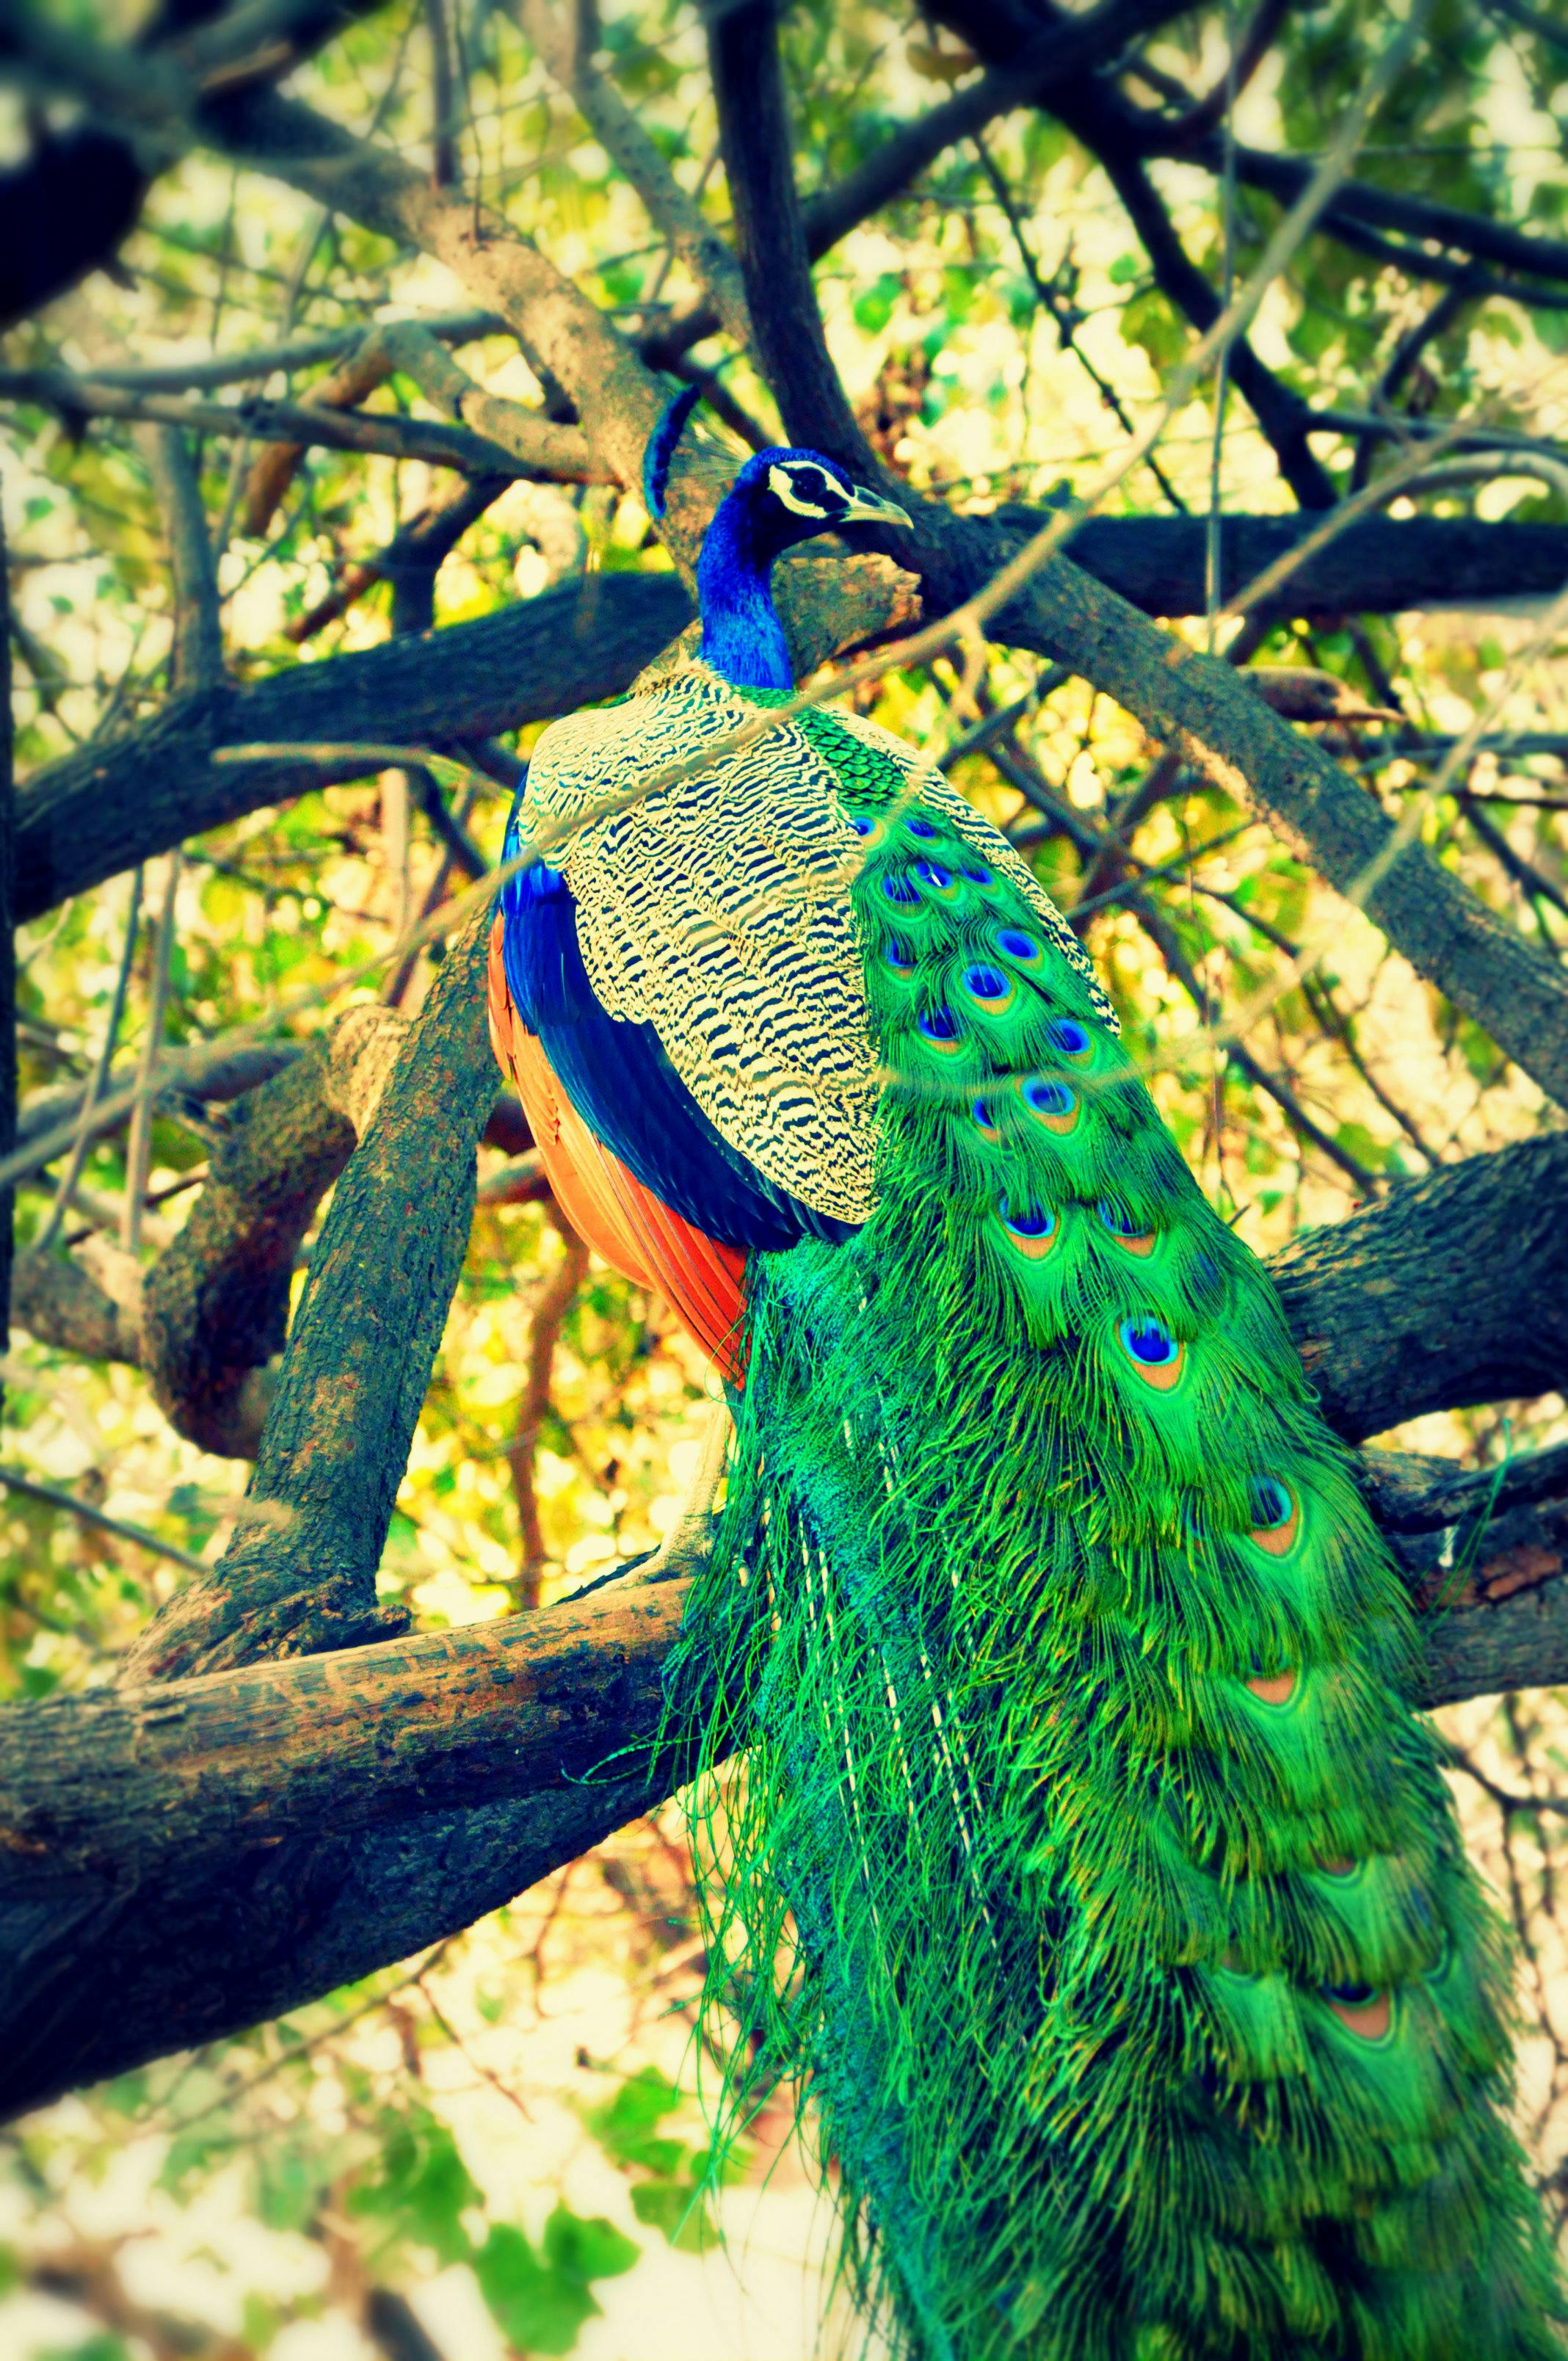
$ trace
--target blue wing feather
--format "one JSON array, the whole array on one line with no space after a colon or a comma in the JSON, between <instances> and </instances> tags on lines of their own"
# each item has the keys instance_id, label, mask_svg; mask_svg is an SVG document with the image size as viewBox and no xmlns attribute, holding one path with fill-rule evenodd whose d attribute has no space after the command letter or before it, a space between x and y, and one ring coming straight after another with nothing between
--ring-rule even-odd
<instances>
[{"instance_id":1,"label":"blue wing feather","mask_svg":"<svg viewBox=\"0 0 1568 2361\"><path fill-rule=\"evenodd\" d=\"M508 881L501 892L504 966L518 1016L537 1038L566 1099L597 1138L614 1152L645 1187L707 1235L734 1248L782 1251L808 1235L838 1243L852 1233L850 1225L817 1213L771 1181L718 1132L682 1082L652 1025L614 1018L599 1005L586 972L577 938L573 897L562 873L541 862Z\"/></svg>"}]
</instances>

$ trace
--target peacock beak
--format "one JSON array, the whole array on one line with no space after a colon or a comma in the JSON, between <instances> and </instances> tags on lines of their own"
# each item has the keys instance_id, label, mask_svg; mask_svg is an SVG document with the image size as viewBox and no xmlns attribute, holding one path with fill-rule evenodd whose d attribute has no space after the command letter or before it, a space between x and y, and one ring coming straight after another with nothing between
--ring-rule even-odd
<instances>
[{"instance_id":1,"label":"peacock beak","mask_svg":"<svg viewBox=\"0 0 1568 2361\"><path fill-rule=\"evenodd\" d=\"M835 522L842 524L856 522L882 522L912 527L913 520L905 510L895 502L858 484L851 487L849 503Z\"/></svg>"}]
</instances>

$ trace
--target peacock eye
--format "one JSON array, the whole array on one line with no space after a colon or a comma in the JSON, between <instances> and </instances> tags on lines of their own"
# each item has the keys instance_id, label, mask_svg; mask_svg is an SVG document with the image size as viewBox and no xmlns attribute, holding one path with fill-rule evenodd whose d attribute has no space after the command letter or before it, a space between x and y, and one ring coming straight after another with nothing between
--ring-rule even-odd
<instances>
[{"instance_id":1,"label":"peacock eye","mask_svg":"<svg viewBox=\"0 0 1568 2361\"><path fill-rule=\"evenodd\" d=\"M978 886L987 886L993 883L992 872L983 864L976 862L966 862L962 869L962 874L969 881Z\"/></svg>"},{"instance_id":2,"label":"peacock eye","mask_svg":"<svg viewBox=\"0 0 1568 2361\"><path fill-rule=\"evenodd\" d=\"M1099 1201L1097 1211L1102 1224L1118 1245L1137 1255L1146 1255L1152 1251L1155 1242L1154 1232L1145 1227L1121 1202L1109 1199Z\"/></svg>"},{"instance_id":3,"label":"peacock eye","mask_svg":"<svg viewBox=\"0 0 1568 2361\"><path fill-rule=\"evenodd\" d=\"M1047 1037L1055 1049L1069 1060L1080 1060L1089 1055L1092 1048L1091 1036L1083 1025L1072 1018L1060 1017L1052 1020L1047 1028Z\"/></svg>"},{"instance_id":4,"label":"peacock eye","mask_svg":"<svg viewBox=\"0 0 1568 2361\"><path fill-rule=\"evenodd\" d=\"M998 1213L1003 1226L1014 1240L1027 1248L1039 1249L1054 1240L1058 1225L1058 1217L1055 1211L1035 1201L1014 1211L1004 1194L998 1202Z\"/></svg>"},{"instance_id":5,"label":"peacock eye","mask_svg":"<svg viewBox=\"0 0 1568 2361\"><path fill-rule=\"evenodd\" d=\"M919 901L918 889L906 875L895 872L884 876L882 881L882 891L888 901L902 906L913 906Z\"/></svg>"},{"instance_id":6,"label":"peacock eye","mask_svg":"<svg viewBox=\"0 0 1568 2361\"><path fill-rule=\"evenodd\" d=\"M1186 1365L1187 1346L1176 1339L1165 1323L1153 1313L1142 1313L1120 1323L1115 1334L1136 1375L1157 1393L1169 1393L1180 1382Z\"/></svg>"},{"instance_id":7,"label":"peacock eye","mask_svg":"<svg viewBox=\"0 0 1568 2361\"><path fill-rule=\"evenodd\" d=\"M913 949L897 937L890 937L883 945L883 960L891 971L904 979L914 973L916 961Z\"/></svg>"},{"instance_id":8,"label":"peacock eye","mask_svg":"<svg viewBox=\"0 0 1568 2361\"><path fill-rule=\"evenodd\" d=\"M1001 1132L989 1102L984 1097L977 1097L971 1104L970 1114L972 1122L982 1137L989 1141L995 1142L1001 1138Z\"/></svg>"},{"instance_id":9,"label":"peacock eye","mask_svg":"<svg viewBox=\"0 0 1568 2361\"><path fill-rule=\"evenodd\" d=\"M862 839L870 837L872 833L874 824L869 819L862 818L854 818L850 823L854 832Z\"/></svg>"},{"instance_id":10,"label":"peacock eye","mask_svg":"<svg viewBox=\"0 0 1568 2361\"><path fill-rule=\"evenodd\" d=\"M1272 1556L1284 1557L1291 1552L1300 1530L1300 1510L1297 1498L1288 1484L1270 1473L1251 1476L1248 1485L1249 1537L1254 1545Z\"/></svg>"},{"instance_id":11,"label":"peacock eye","mask_svg":"<svg viewBox=\"0 0 1568 2361\"><path fill-rule=\"evenodd\" d=\"M1249 1513L1253 1528L1269 1529L1288 1522L1295 1509L1289 1488L1278 1478L1271 1475L1259 1475L1249 1478Z\"/></svg>"},{"instance_id":12,"label":"peacock eye","mask_svg":"<svg viewBox=\"0 0 1568 2361\"><path fill-rule=\"evenodd\" d=\"M918 816L908 818L905 824L909 834L920 840L930 840L938 837L938 831L930 822Z\"/></svg>"},{"instance_id":13,"label":"peacock eye","mask_svg":"<svg viewBox=\"0 0 1568 2361\"><path fill-rule=\"evenodd\" d=\"M1154 1315L1142 1315L1122 1323L1119 1332L1124 1346L1132 1357L1145 1367L1157 1367L1168 1366L1178 1357L1179 1347L1166 1324Z\"/></svg>"},{"instance_id":14,"label":"peacock eye","mask_svg":"<svg viewBox=\"0 0 1568 2361\"><path fill-rule=\"evenodd\" d=\"M955 1015L945 1006L939 1005L919 1014L916 1019L917 1027L923 1038L935 1046L946 1048L956 1044L959 1037L960 1028Z\"/></svg>"},{"instance_id":15,"label":"peacock eye","mask_svg":"<svg viewBox=\"0 0 1568 2361\"><path fill-rule=\"evenodd\" d=\"M916 863L916 873L927 884L939 894L949 893L954 887L955 880L952 873L942 865L928 859L923 859Z\"/></svg>"},{"instance_id":16,"label":"peacock eye","mask_svg":"<svg viewBox=\"0 0 1568 2361\"><path fill-rule=\"evenodd\" d=\"M1053 1079L1033 1078L1024 1085L1023 1097L1031 1111L1039 1115L1061 1117L1070 1113L1076 1103L1074 1092L1066 1084Z\"/></svg>"},{"instance_id":17,"label":"peacock eye","mask_svg":"<svg viewBox=\"0 0 1568 2361\"><path fill-rule=\"evenodd\" d=\"M1012 998L1014 988L1011 980L1000 970L983 963L976 963L965 969L961 981L965 992L992 1013L1004 1008Z\"/></svg>"},{"instance_id":18,"label":"peacock eye","mask_svg":"<svg viewBox=\"0 0 1568 2361\"><path fill-rule=\"evenodd\" d=\"M1019 963L1035 964L1040 960L1042 948L1036 939L1020 928L1004 927L998 929L993 939L997 949L1005 957Z\"/></svg>"}]
</instances>

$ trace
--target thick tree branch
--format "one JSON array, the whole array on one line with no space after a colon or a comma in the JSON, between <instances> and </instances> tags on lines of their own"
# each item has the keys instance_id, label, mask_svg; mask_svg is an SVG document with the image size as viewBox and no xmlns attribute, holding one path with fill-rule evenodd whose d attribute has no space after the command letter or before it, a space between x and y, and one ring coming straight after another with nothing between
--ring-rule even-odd
<instances>
[{"instance_id":1,"label":"thick tree branch","mask_svg":"<svg viewBox=\"0 0 1568 2361\"><path fill-rule=\"evenodd\" d=\"M504 611L392 647L370 649L289 671L207 702L173 700L151 722L38 772L18 790L18 914L25 918L193 835L358 770L330 763L212 764L218 746L369 741L453 750L619 693L691 619L690 601L674 576L591 576ZM1568 572L1568 528L1431 519L1355 523L1292 574L1281 611L1308 616L1401 611L1440 598L1462 603L1555 594ZM1146 613L1174 617L1206 611L1202 520L1094 518L1078 530L1069 547L1084 571ZM1301 518L1226 517L1221 539L1223 591L1230 595L1289 550L1310 528ZM1033 530L1038 512L1014 508L998 512L997 529Z\"/></svg>"},{"instance_id":2,"label":"thick tree branch","mask_svg":"<svg viewBox=\"0 0 1568 2361\"><path fill-rule=\"evenodd\" d=\"M408 1021L389 1007L358 1004L313 1042L277 1044L249 1071L243 1054L178 1095L239 1099L186 1222L148 1270L100 1243L83 1250L94 1264L28 1248L17 1260L13 1309L16 1323L40 1341L82 1357L119 1361L147 1370L156 1400L177 1432L220 1455L255 1457L274 1385L269 1365L284 1345L291 1282L302 1243L323 1193L338 1178L373 1112ZM529 1146L528 1127L513 1093L503 1087L491 1107L484 1139L515 1156ZM49 1093L55 1114L69 1121L81 1094ZM488 1202L520 1202L524 1182L514 1166L511 1188ZM549 1191L525 1157L534 1198Z\"/></svg>"},{"instance_id":3,"label":"thick tree branch","mask_svg":"<svg viewBox=\"0 0 1568 2361\"><path fill-rule=\"evenodd\" d=\"M707 16L708 54L740 265L762 364L792 441L824 452L870 483L882 472L859 425L827 347L794 181L794 147L778 42L775 0L740 0Z\"/></svg>"},{"instance_id":4,"label":"thick tree branch","mask_svg":"<svg viewBox=\"0 0 1568 2361\"><path fill-rule=\"evenodd\" d=\"M277 1079L242 1100L212 1157L210 1175L183 1228L145 1277L141 1296L141 1355L158 1404L178 1432L221 1455L255 1457L270 1392L263 1373L285 1343L291 1280L300 1246L323 1192L342 1172L374 1107L407 1026L393 1012L369 1005L356 1007Z\"/></svg>"},{"instance_id":5,"label":"thick tree branch","mask_svg":"<svg viewBox=\"0 0 1568 2361\"><path fill-rule=\"evenodd\" d=\"M1299 1233L1272 1266L1306 1367L1331 1422L1354 1441L1428 1411L1525 1397L1568 1387L1568 1254L1562 1239L1561 1208L1568 1192L1568 1137L1558 1132L1434 1170L1337 1225Z\"/></svg>"},{"instance_id":6,"label":"thick tree branch","mask_svg":"<svg viewBox=\"0 0 1568 2361\"><path fill-rule=\"evenodd\" d=\"M76 1260L27 1248L17 1255L13 1272L11 1315L14 1324L38 1341L77 1357L142 1366L142 1345L138 1314L106 1291Z\"/></svg>"},{"instance_id":7,"label":"thick tree branch","mask_svg":"<svg viewBox=\"0 0 1568 2361\"><path fill-rule=\"evenodd\" d=\"M162 1678L230 1664L258 1653L298 1654L355 1645L407 1620L377 1605L375 1579L392 1509L467 1240L475 1193L475 1153L495 1096L494 1070L483 1017L488 918L477 917L447 951L333 1200L280 1368L250 1491L283 1522L241 1526L208 1583L192 1585L143 1633L126 1664L128 1678Z\"/></svg>"},{"instance_id":8,"label":"thick tree branch","mask_svg":"<svg viewBox=\"0 0 1568 2361\"><path fill-rule=\"evenodd\" d=\"M685 1603L685 1566L662 1583L623 1579L562 1605L511 1619L317 1657L250 1664L223 1675L8 1708L0 1728L0 2109L13 2113L84 2081L298 2005L469 1923L667 1793L680 1766L650 1763L661 1702L660 1666ZM1366 1485L1428 1618L1426 1695L1431 1702L1568 1677L1568 1453L1553 1452L1495 1477L1371 1455Z\"/></svg>"},{"instance_id":9,"label":"thick tree branch","mask_svg":"<svg viewBox=\"0 0 1568 2361\"><path fill-rule=\"evenodd\" d=\"M118 741L88 746L29 781L18 796L18 916L27 918L184 839L338 777L364 775L362 762L213 764L211 752L224 745L374 741L458 749L465 739L497 735L615 694L680 631L691 612L683 587L671 576L596 576L459 628L356 653L321 664L302 664L254 686L171 701L150 722Z\"/></svg>"}]
</instances>

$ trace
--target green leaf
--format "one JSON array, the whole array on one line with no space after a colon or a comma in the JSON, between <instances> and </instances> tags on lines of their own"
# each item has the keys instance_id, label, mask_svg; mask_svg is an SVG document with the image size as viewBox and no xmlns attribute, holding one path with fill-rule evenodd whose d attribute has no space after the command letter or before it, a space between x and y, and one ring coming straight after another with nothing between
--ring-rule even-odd
<instances>
[{"instance_id":1,"label":"green leaf","mask_svg":"<svg viewBox=\"0 0 1568 2361\"><path fill-rule=\"evenodd\" d=\"M553 2268L586 2285L594 2279L618 2276L631 2268L641 2249L604 2217L579 2217L559 2202L545 2224L543 2242L545 2257Z\"/></svg>"},{"instance_id":2,"label":"green leaf","mask_svg":"<svg viewBox=\"0 0 1568 2361\"><path fill-rule=\"evenodd\" d=\"M1121 313L1120 332L1124 343L1144 349L1156 371L1162 373L1177 365L1186 353L1187 336L1162 293L1152 288L1134 297Z\"/></svg>"},{"instance_id":3,"label":"green leaf","mask_svg":"<svg viewBox=\"0 0 1568 2361\"><path fill-rule=\"evenodd\" d=\"M200 2174L209 2172L228 2160L239 2142L235 2129L213 2117L175 2136L171 2141L155 2186L179 2198L184 2195L191 2180Z\"/></svg>"},{"instance_id":4,"label":"green leaf","mask_svg":"<svg viewBox=\"0 0 1568 2361\"><path fill-rule=\"evenodd\" d=\"M382 2218L396 2235L429 2247L443 2264L471 2260L472 2242L459 2217L482 2203L481 2194L466 2170L449 2128L425 2108L415 2104L405 2116L389 2115L378 2176L350 2190L347 2202L351 2212Z\"/></svg>"},{"instance_id":5,"label":"green leaf","mask_svg":"<svg viewBox=\"0 0 1568 2361\"><path fill-rule=\"evenodd\" d=\"M635 2184L630 2192L633 2211L639 2221L660 2231L674 2248L685 2252L703 2251L713 2235L703 2196L688 2182L665 2180Z\"/></svg>"},{"instance_id":6,"label":"green leaf","mask_svg":"<svg viewBox=\"0 0 1568 2361\"><path fill-rule=\"evenodd\" d=\"M652 2066L625 2080L612 2102L588 2115L589 2128L613 2155L622 2154L622 2144L629 2139L639 2141L665 2115L681 2104L680 2090Z\"/></svg>"},{"instance_id":7,"label":"green leaf","mask_svg":"<svg viewBox=\"0 0 1568 2361\"><path fill-rule=\"evenodd\" d=\"M601 2309L581 2282L541 2261L524 2234L512 2224L495 2224L473 2261L482 2295L501 2333L522 2353L563 2354L570 2350L586 2321Z\"/></svg>"},{"instance_id":8,"label":"green leaf","mask_svg":"<svg viewBox=\"0 0 1568 2361\"><path fill-rule=\"evenodd\" d=\"M903 275L885 271L856 299L853 308L853 316L858 326L867 335L876 335L885 327L904 286Z\"/></svg>"}]
</instances>

